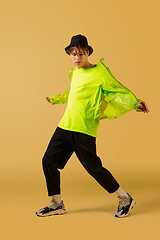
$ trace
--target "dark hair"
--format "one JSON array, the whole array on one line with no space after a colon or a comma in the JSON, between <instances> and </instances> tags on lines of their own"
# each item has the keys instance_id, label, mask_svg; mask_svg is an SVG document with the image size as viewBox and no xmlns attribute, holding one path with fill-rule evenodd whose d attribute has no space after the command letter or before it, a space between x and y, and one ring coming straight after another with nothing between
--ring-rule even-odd
<instances>
[{"instance_id":1,"label":"dark hair","mask_svg":"<svg viewBox=\"0 0 160 240\"><path fill-rule=\"evenodd\" d=\"M67 48L67 51L70 55L74 50L76 53L82 51L85 55L89 50L88 46L74 46L72 48L71 46L68 50Z\"/></svg>"}]
</instances>

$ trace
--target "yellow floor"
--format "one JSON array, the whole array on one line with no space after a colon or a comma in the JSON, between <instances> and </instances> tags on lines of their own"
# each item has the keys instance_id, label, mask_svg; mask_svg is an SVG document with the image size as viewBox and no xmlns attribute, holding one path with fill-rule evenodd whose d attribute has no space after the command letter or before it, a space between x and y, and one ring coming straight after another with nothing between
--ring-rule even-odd
<instances>
[{"instance_id":1,"label":"yellow floor","mask_svg":"<svg viewBox=\"0 0 160 240\"><path fill-rule=\"evenodd\" d=\"M137 174L134 179L132 175L126 175L127 182L125 185L125 179L121 179L123 184L134 197L136 201L136 205L129 216L123 219L118 219L113 216L116 209L118 202L117 198L115 194L110 195L103 190L92 178L85 173L82 177L75 178L74 174L65 182L65 175L67 172L63 174L62 182L63 188L62 196L67 210L67 213L61 216L55 216L40 218L35 215L35 211L49 203L44 182L43 176L40 175L36 177L38 178L19 176L12 178L10 175L10 183L8 180L5 186L5 178L3 181L1 194L1 233L2 239L15 239L19 240L38 239L74 239L78 240L85 239L126 239L158 239L159 231L160 209L159 176L155 174L151 179L147 172L145 176L143 173L143 179Z\"/></svg>"}]
</instances>

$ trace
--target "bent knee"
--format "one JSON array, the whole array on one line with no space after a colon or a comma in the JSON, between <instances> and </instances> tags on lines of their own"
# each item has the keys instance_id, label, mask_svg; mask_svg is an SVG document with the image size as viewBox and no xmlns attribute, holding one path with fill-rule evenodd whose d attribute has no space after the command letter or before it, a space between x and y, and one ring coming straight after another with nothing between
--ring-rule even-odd
<instances>
[{"instance_id":1,"label":"bent knee","mask_svg":"<svg viewBox=\"0 0 160 240\"><path fill-rule=\"evenodd\" d=\"M57 169L63 169L65 165L64 163L63 165L63 162L57 160L59 159L45 155L44 156L42 159L42 165L44 169L46 166Z\"/></svg>"}]
</instances>

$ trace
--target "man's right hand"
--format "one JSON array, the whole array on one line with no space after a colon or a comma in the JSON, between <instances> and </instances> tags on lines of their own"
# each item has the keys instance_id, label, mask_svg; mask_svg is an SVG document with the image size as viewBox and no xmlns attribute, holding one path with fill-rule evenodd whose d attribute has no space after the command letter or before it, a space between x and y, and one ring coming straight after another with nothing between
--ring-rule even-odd
<instances>
[{"instance_id":1,"label":"man's right hand","mask_svg":"<svg viewBox=\"0 0 160 240\"><path fill-rule=\"evenodd\" d=\"M139 105L140 106L136 109L138 109L145 113L149 113L150 110L149 109L146 103L144 102L140 102Z\"/></svg>"}]
</instances>

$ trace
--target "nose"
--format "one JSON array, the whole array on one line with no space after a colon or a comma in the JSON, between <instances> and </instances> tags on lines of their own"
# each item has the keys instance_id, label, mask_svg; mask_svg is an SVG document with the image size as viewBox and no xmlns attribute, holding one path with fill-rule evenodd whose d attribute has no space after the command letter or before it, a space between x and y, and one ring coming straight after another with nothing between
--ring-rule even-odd
<instances>
[{"instance_id":1,"label":"nose","mask_svg":"<svg viewBox=\"0 0 160 240\"><path fill-rule=\"evenodd\" d=\"M78 61L79 57L79 56L80 55L76 54L76 58Z\"/></svg>"}]
</instances>

